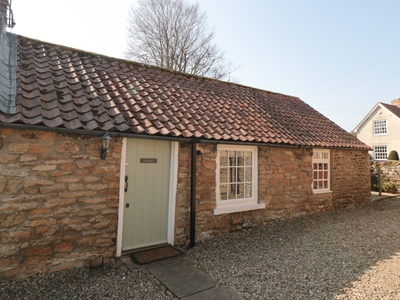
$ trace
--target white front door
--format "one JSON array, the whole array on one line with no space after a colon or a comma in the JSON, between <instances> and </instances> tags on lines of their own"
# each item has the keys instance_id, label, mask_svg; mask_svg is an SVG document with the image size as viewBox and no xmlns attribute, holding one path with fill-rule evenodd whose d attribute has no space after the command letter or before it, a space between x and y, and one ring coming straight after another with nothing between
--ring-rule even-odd
<instances>
[{"instance_id":1,"label":"white front door","mask_svg":"<svg viewBox=\"0 0 400 300\"><path fill-rule=\"evenodd\" d=\"M127 139L125 171L125 183L123 217L122 251L162 244L168 242L168 219L171 158L171 142L165 141L131 139Z\"/></svg>"}]
</instances>

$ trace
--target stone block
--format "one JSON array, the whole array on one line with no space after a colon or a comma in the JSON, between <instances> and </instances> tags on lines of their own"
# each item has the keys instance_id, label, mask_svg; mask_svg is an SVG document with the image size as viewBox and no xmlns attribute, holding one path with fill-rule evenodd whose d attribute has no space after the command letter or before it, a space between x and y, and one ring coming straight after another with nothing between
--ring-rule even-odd
<instances>
[{"instance_id":1,"label":"stone block","mask_svg":"<svg viewBox=\"0 0 400 300\"><path fill-rule=\"evenodd\" d=\"M31 220L27 222L26 222L25 226L32 227L47 225L51 225L56 223L56 220L53 218L45 218L47 219L43 219Z\"/></svg>"},{"instance_id":2,"label":"stone block","mask_svg":"<svg viewBox=\"0 0 400 300\"><path fill-rule=\"evenodd\" d=\"M20 262L19 259L13 258L0 258L0 264L1 268L5 268L14 267L18 266Z\"/></svg>"},{"instance_id":3,"label":"stone block","mask_svg":"<svg viewBox=\"0 0 400 300\"><path fill-rule=\"evenodd\" d=\"M40 247L34 248L30 248L25 251L25 255L28 256L47 256L54 252L53 251L51 247Z\"/></svg>"},{"instance_id":4,"label":"stone block","mask_svg":"<svg viewBox=\"0 0 400 300\"><path fill-rule=\"evenodd\" d=\"M53 185L55 184L54 180L49 179L45 178L35 177L30 177L25 180L24 187L27 188L35 186L48 186Z\"/></svg>"},{"instance_id":5,"label":"stone block","mask_svg":"<svg viewBox=\"0 0 400 300\"><path fill-rule=\"evenodd\" d=\"M71 198L64 198L62 199L53 199L46 201L44 205L47 207L51 207L62 206L71 205L77 203L77 199Z\"/></svg>"},{"instance_id":6,"label":"stone block","mask_svg":"<svg viewBox=\"0 0 400 300\"><path fill-rule=\"evenodd\" d=\"M51 213L51 209L46 207L39 207L41 208L36 208L32 210L29 211L29 214L32 215L49 215Z\"/></svg>"},{"instance_id":7,"label":"stone block","mask_svg":"<svg viewBox=\"0 0 400 300\"><path fill-rule=\"evenodd\" d=\"M7 270L4 272L4 276L7 278L13 278L17 277L17 276L20 272L21 271L19 267L15 267L17 268L12 268Z\"/></svg>"},{"instance_id":8,"label":"stone block","mask_svg":"<svg viewBox=\"0 0 400 300\"><path fill-rule=\"evenodd\" d=\"M59 143L56 147L55 151L59 153L72 154L76 154L80 149L80 148L77 143L70 141L66 141Z\"/></svg>"},{"instance_id":9,"label":"stone block","mask_svg":"<svg viewBox=\"0 0 400 300\"><path fill-rule=\"evenodd\" d=\"M14 257L20 254L21 247L20 244L2 244L0 248L0 257L3 258L7 258Z\"/></svg>"},{"instance_id":10,"label":"stone block","mask_svg":"<svg viewBox=\"0 0 400 300\"><path fill-rule=\"evenodd\" d=\"M74 249L74 245L72 243L68 242L64 242L56 246L54 251L57 252L70 252Z\"/></svg>"},{"instance_id":11,"label":"stone block","mask_svg":"<svg viewBox=\"0 0 400 300\"><path fill-rule=\"evenodd\" d=\"M57 166L55 165L37 165L32 168L32 170L37 171L44 172L49 171L53 171L55 170Z\"/></svg>"},{"instance_id":12,"label":"stone block","mask_svg":"<svg viewBox=\"0 0 400 300\"><path fill-rule=\"evenodd\" d=\"M15 162L16 162L19 157L19 155L13 155L3 154L1 155L0 156L0 164L11 164Z\"/></svg>"},{"instance_id":13,"label":"stone block","mask_svg":"<svg viewBox=\"0 0 400 300\"><path fill-rule=\"evenodd\" d=\"M15 212L16 213L8 214L0 213L0 229L12 227L16 225L22 224L25 220L25 215L21 213Z\"/></svg>"},{"instance_id":14,"label":"stone block","mask_svg":"<svg viewBox=\"0 0 400 300\"><path fill-rule=\"evenodd\" d=\"M101 177L97 176L89 176L91 175L87 176L82 180L86 183L92 183L97 182L101 180Z\"/></svg>"},{"instance_id":15,"label":"stone block","mask_svg":"<svg viewBox=\"0 0 400 300\"><path fill-rule=\"evenodd\" d=\"M45 226L39 226L35 227L35 231L38 236L51 236L55 233L57 232L57 226L49 226L43 225Z\"/></svg>"},{"instance_id":16,"label":"stone block","mask_svg":"<svg viewBox=\"0 0 400 300\"><path fill-rule=\"evenodd\" d=\"M30 142L21 142L17 143L12 143L8 145L8 150L10 154L23 154L27 152L29 148L30 144Z\"/></svg>"},{"instance_id":17,"label":"stone block","mask_svg":"<svg viewBox=\"0 0 400 300\"><path fill-rule=\"evenodd\" d=\"M77 168L76 167L76 166L74 162L67 162L69 163L64 163L59 165L59 169L63 171L71 171Z\"/></svg>"},{"instance_id":18,"label":"stone block","mask_svg":"<svg viewBox=\"0 0 400 300\"><path fill-rule=\"evenodd\" d=\"M48 153L50 151L49 146L41 143L30 143L29 148L27 152L27 153L32 154L41 154Z\"/></svg>"},{"instance_id":19,"label":"stone block","mask_svg":"<svg viewBox=\"0 0 400 300\"><path fill-rule=\"evenodd\" d=\"M2 242L5 243L14 243L24 241L28 241L31 236L31 230L29 229L25 229L27 230L11 230L3 231L1 234Z\"/></svg>"}]
</instances>

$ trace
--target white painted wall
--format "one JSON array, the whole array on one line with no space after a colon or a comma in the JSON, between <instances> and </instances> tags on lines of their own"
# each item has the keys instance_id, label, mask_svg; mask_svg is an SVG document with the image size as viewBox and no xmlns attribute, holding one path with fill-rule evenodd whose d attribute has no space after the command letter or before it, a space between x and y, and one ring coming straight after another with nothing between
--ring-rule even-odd
<instances>
[{"instance_id":1,"label":"white painted wall","mask_svg":"<svg viewBox=\"0 0 400 300\"><path fill-rule=\"evenodd\" d=\"M369 118L362 124L358 130L357 137L360 140L371 147L380 145L388 147L388 154L393 150L397 151L400 156L400 120L388 110L378 105L375 110L371 114ZM373 124L373 120L387 120L388 128L388 133L385 135L374 135ZM369 153L373 156L373 150Z\"/></svg>"}]
</instances>

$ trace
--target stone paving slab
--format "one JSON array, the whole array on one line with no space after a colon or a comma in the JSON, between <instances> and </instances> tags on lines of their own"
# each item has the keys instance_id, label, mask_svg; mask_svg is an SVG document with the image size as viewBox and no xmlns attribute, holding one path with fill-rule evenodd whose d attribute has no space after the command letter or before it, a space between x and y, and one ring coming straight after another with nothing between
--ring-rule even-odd
<instances>
[{"instance_id":1,"label":"stone paving slab","mask_svg":"<svg viewBox=\"0 0 400 300\"><path fill-rule=\"evenodd\" d=\"M149 271L169 289L173 293L180 298L195 294L209 289L216 286L217 282L200 270L193 266L183 261L180 261L156 267L149 268ZM199 298L192 298L195 299L201 299Z\"/></svg>"},{"instance_id":2,"label":"stone paving slab","mask_svg":"<svg viewBox=\"0 0 400 300\"><path fill-rule=\"evenodd\" d=\"M193 295L192 295L182 298L182 300L205 300L203 299L212 300L246 300L242 296L238 294L234 291L228 287L224 286L218 286Z\"/></svg>"}]
</instances>

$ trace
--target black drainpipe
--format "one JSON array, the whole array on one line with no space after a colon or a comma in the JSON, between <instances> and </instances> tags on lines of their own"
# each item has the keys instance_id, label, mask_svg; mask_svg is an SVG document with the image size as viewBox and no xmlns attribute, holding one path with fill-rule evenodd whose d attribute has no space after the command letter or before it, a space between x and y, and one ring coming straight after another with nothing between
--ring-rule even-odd
<instances>
[{"instance_id":1,"label":"black drainpipe","mask_svg":"<svg viewBox=\"0 0 400 300\"><path fill-rule=\"evenodd\" d=\"M191 187L190 208L190 248L194 247L195 245L195 225L196 215L195 211L196 189L196 155L197 157L196 146L198 144L194 141L192 141L191 146Z\"/></svg>"}]
</instances>

